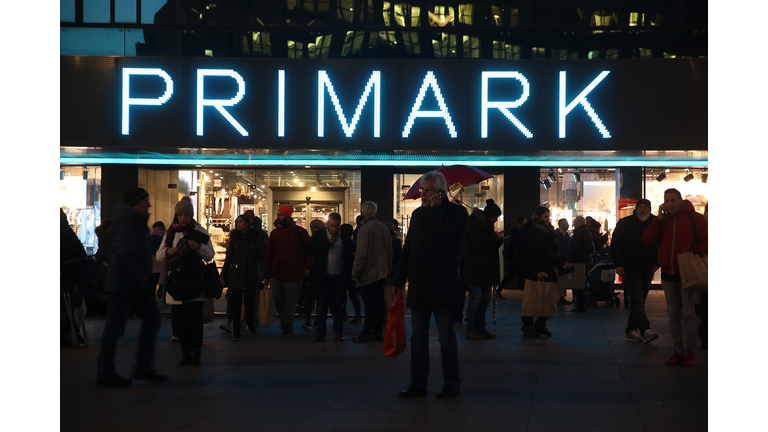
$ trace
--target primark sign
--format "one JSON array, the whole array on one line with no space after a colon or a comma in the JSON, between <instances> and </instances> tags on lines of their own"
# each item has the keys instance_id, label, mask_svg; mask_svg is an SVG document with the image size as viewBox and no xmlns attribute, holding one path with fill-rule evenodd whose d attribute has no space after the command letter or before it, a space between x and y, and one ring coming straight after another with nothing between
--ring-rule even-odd
<instances>
[{"instance_id":1,"label":"primark sign","mask_svg":"<svg viewBox=\"0 0 768 432\"><path fill-rule=\"evenodd\" d=\"M552 150L680 150L707 149L707 60L544 61L412 60L308 60L61 56L61 134L63 146L167 148L398 150L490 150L531 151Z\"/></svg>"}]
</instances>

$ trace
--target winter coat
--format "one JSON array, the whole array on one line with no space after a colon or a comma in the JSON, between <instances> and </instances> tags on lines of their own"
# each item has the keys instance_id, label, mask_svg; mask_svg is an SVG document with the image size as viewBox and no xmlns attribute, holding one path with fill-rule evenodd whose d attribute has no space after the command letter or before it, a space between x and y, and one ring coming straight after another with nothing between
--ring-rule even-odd
<instances>
[{"instance_id":1,"label":"winter coat","mask_svg":"<svg viewBox=\"0 0 768 432\"><path fill-rule=\"evenodd\" d=\"M658 262L659 250L658 244L648 245L644 244L642 240L642 235L655 219L655 215L649 215L649 217L645 222L641 222L634 211L633 215L625 217L619 220L613 232L611 247L611 257L615 266L629 268L636 270L651 270L654 265Z\"/></svg>"},{"instance_id":2,"label":"winter coat","mask_svg":"<svg viewBox=\"0 0 768 432\"><path fill-rule=\"evenodd\" d=\"M678 260L678 255L690 251L699 255L706 255L708 251L708 225L707 218L696 212L690 201L684 200L679 211L674 214L667 214L662 222L657 216L644 233L641 240L647 245L654 245L660 243L658 261L662 274L679 275ZM689 220L689 213L693 215L697 233L702 243L696 246L693 229Z\"/></svg>"},{"instance_id":3,"label":"winter coat","mask_svg":"<svg viewBox=\"0 0 768 432\"><path fill-rule=\"evenodd\" d=\"M265 259L265 253L260 230L249 228L246 235L237 230L230 232L230 239L225 259L220 276L224 279L225 285L229 290L252 289L258 289L261 281L269 277L268 269Z\"/></svg>"},{"instance_id":4,"label":"winter coat","mask_svg":"<svg viewBox=\"0 0 768 432\"><path fill-rule=\"evenodd\" d=\"M213 258L215 254L212 243L209 237L206 243L199 242L200 246L199 250L190 252L186 259L200 264L199 269L202 270L202 262L199 260L209 261ZM166 253L167 248L165 238L155 255L156 259L163 264L167 264L168 257ZM174 234L172 245L175 248L184 237L184 232L173 232L167 231L166 236ZM175 300L170 294L166 293L166 304L177 305L181 304L185 302ZM208 232L202 227L197 224L193 230L208 236ZM159 283L161 285L165 285L165 280L167 276L167 272L162 272ZM205 301L209 299L203 294L199 297L188 301ZM196 253L200 259L198 259L191 253ZM196 265L194 268L197 269Z\"/></svg>"},{"instance_id":5,"label":"winter coat","mask_svg":"<svg viewBox=\"0 0 768 432\"><path fill-rule=\"evenodd\" d=\"M157 251L160 247L162 243L167 231L159 227L154 227L151 233L151 248L153 255L153 264L152 273L159 273L163 271L163 263L158 262L155 255Z\"/></svg>"},{"instance_id":6,"label":"winter coat","mask_svg":"<svg viewBox=\"0 0 768 432\"><path fill-rule=\"evenodd\" d=\"M392 239L392 249L393 253L392 256L392 265L390 271L390 278L394 276L402 251L402 237L397 237Z\"/></svg>"},{"instance_id":7,"label":"winter coat","mask_svg":"<svg viewBox=\"0 0 768 432\"><path fill-rule=\"evenodd\" d=\"M412 308L425 308L458 309L459 287L459 263L461 252L461 243L468 220L468 215L465 207L451 202L444 196L439 206L427 207L420 207L413 211L410 225L396 273L391 285L399 287L403 287L407 279L409 284L406 306Z\"/></svg>"},{"instance_id":8,"label":"winter coat","mask_svg":"<svg viewBox=\"0 0 768 432\"><path fill-rule=\"evenodd\" d=\"M522 262L523 248L523 239L522 228L516 224L510 231L509 236L509 240L504 249L503 254L507 259L507 273L513 274L519 271Z\"/></svg>"},{"instance_id":9,"label":"winter coat","mask_svg":"<svg viewBox=\"0 0 768 432\"><path fill-rule=\"evenodd\" d=\"M132 208L121 202L117 204L113 211L112 241L110 260L105 280L105 292L131 291L149 287L151 279L152 267L152 252L150 244L150 231L147 225L149 215L142 215Z\"/></svg>"},{"instance_id":10,"label":"winter coat","mask_svg":"<svg viewBox=\"0 0 768 432\"><path fill-rule=\"evenodd\" d=\"M385 225L374 218L367 220L360 229L358 233L355 258L352 270L352 277L358 279L357 284L358 287L367 285L389 277L391 273L392 259L392 238L390 232Z\"/></svg>"},{"instance_id":11,"label":"winter coat","mask_svg":"<svg viewBox=\"0 0 768 432\"><path fill-rule=\"evenodd\" d=\"M481 210L475 209L469 217L462 243L463 263L464 261L463 282L467 284L488 285L498 285L500 281L500 268L499 249L503 243L503 239L499 238L494 231L493 226Z\"/></svg>"},{"instance_id":12,"label":"winter coat","mask_svg":"<svg viewBox=\"0 0 768 432\"><path fill-rule=\"evenodd\" d=\"M555 234L557 239L560 246L558 254L558 258L562 261L567 261L570 248L570 245L572 238L568 233L564 233L559 229L555 229Z\"/></svg>"},{"instance_id":13,"label":"winter coat","mask_svg":"<svg viewBox=\"0 0 768 432\"><path fill-rule=\"evenodd\" d=\"M574 229L570 244L570 249L566 261L572 264L577 263L590 265L590 257L595 251L595 247L591 231L585 224ZM586 269L588 272L589 268Z\"/></svg>"},{"instance_id":14,"label":"winter coat","mask_svg":"<svg viewBox=\"0 0 768 432\"><path fill-rule=\"evenodd\" d=\"M309 294L312 299L317 300L325 298L326 294L328 261L329 250L331 245L328 239L328 232L326 228L315 231L311 238L309 252L313 257L312 269L310 275ZM351 279L352 269L355 258L355 243L353 240L339 236L335 242L341 243L343 249L342 254L342 262L341 277L342 283L339 288L341 290L347 289L345 283Z\"/></svg>"},{"instance_id":15,"label":"winter coat","mask_svg":"<svg viewBox=\"0 0 768 432\"><path fill-rule=\"evenodd\" d=\"M545 281L552 282L558 281L556 268L561 268L564 263L558 258L559 244L555 236L554 230L551 226L544 224L539 218L525 223L522 228L523 234L523 258L522 267L523 277L528 280L539 280L538 273L543 271L549 276Z\"/></svg>"},{"instance_id":16,"label":"winter coat","mask_svg":"<svg viewBox=\"0 0 768 432\"><path fill-rule=\"evenodd\" d=\"M313 257L307 252L310 242L310 236L304 228L296 226L292 219L287 218L284 226L275 228L270 235L266 251L265 261L269 269L270 277L279 280L303 280L305 276L305 271L311 271Z\"/></svg>"},{"instance_id":17,"label":"winter coat","mask_svg":"<svg viewBox=\"0 0 768 432\"><path fill-rule=\"evenodd\" d=\"M65 218L60 227L60 283L67 283L78 282L83 272L82 270L87 259L87 254L83 245L80 241L76 234L70 227Z\"/></svg>"}]
</instances>

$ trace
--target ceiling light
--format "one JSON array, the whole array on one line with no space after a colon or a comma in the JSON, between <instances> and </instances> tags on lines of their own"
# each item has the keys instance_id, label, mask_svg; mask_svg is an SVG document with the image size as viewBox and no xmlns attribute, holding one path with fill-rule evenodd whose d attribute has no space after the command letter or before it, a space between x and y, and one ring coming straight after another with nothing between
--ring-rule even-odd
<instances>
[{"instance_id":1,"label":"ceiling light","mask_svg":"<svg viewBox=\"0 0 768 432\"><path fill-rule=\"evenodd\" d=\"M549 189L551 186L550 181L546 179L542 180L540 180L540 182L544 187L545 189Z\"/></svg>"},{"instance_id":2,"label":"ceiling light","mask_svg":"<svg viewBox=\"0 0 768 432\"><path fill-rule=\"evenodd\" d=\"M683 180L686 182L688 182L694 178L694 175L691 173L690 173L684 177Z\"/></svg>"},{"instance_id":3,"label":"ceiling light","mask_svg":"<svg viewBox=\"0 0 768 432\"><path fill-rule=\"evenodd\" d=\"M294 183L298 183L299 182L298 178L294 178Z\"/></svg>"},{"instance_id":4,"label":"ceiling light","mask_svg":"<svg viewBox=\"0 0 768 432\"><path fill-rule=\"evenodd\" d=\"M554 183L555 181L556 183L556 178L554 172L552 171L550 171L547 175L549 181Z\"/></svg>"},{"instance_id":5,"label":"ceiling light","mask_svg":"<svg viewBox=\"0 0 768 432\"><path fill-rule=\"evenodd\" d=\"M666 173L670 172L670 169L666 169L665 172Z\"/></svg>"},{"instance_id":6,"label":"ceiling light","mask_svg":"<svg viewBox=\"0 0 768 432\"><path fill-rule=\"evenodd\" d=\"M656 177L656 180L659 182L663 181L666 177L666 173L662 173Z\"/></svg>"}]
</instances>

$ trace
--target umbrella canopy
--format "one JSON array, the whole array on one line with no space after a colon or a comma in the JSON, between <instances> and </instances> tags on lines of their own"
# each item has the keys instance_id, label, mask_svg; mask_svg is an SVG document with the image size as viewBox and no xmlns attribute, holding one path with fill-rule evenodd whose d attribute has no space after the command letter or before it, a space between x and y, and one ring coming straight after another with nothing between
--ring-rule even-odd
<instances>
[{"instance_id":1,"label":"umbrella canopy","mask_svg":"<svg viewBox=\"0 0 768 432\"><path fill-rule=\"evenodd\" d=\"M435 171L441 172L444 176L447 184L449 188L453 185L458 183L462 186L468 186L476 184L493 177L493 176L477 168L463 165L453 165L439 168ZM411 187L403 199L417 199L421 197L420 189L423 175Z\"/></svg>"}]
</instances>

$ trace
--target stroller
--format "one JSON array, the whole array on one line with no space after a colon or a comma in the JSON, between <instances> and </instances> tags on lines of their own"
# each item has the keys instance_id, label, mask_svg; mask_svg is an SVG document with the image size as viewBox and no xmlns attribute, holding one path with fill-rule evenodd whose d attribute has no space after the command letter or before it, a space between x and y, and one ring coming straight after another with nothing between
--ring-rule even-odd
<instances>
[{"instance_id":1,"label":"stroller","mask_svg":"<svg viewBox=\"0 0 768 432\"><path fill-rule=\"evenodd\" d=\"M605 301L608 306L620 307L619 293L614 292L615 270L615 266L611 258L609 248L605 248L592 254L591 258L592 266L586 275L587 305L595 307L599 301Z\"/></svg>"}]
</instances>

